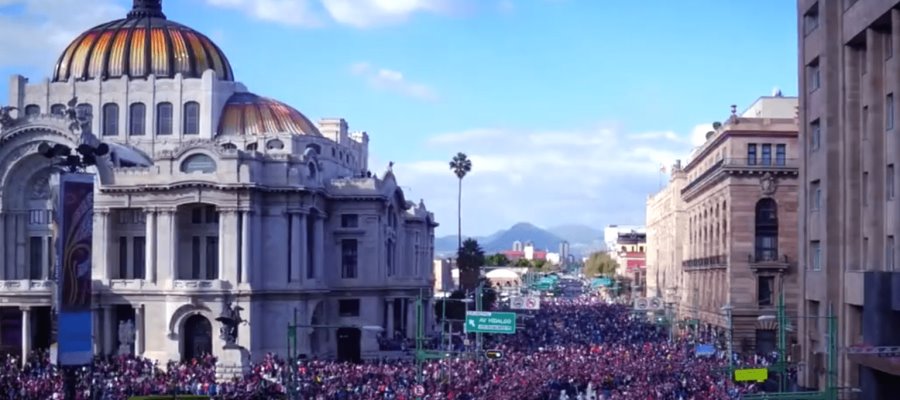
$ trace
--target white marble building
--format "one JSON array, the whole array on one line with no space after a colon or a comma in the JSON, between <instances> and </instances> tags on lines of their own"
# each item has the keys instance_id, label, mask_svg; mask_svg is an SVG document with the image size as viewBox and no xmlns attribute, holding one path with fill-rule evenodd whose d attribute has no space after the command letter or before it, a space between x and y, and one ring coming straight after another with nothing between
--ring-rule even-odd
<instances>
[{"instance_id":1,"label":"white marble building","mask_svg":"<svg viewBox=\"0 0 900 400\"><path fill-rule=\"evenodd\" d=\"M159 0L137 0L127 18L94 27L77 38L62 54L49 79L35 83L18 75L10 78L11 119L0 122L0 352L17 353L50 345L53 252L50 237L50 161L35 151L42 142L77 146L79 138L69 130L63 106L77 95L78 107L93 114L92 133L112 148L111 154L97 162L93 253L95 352L110 354L119 348L118 324L132 320L135 328L133 351L160 360L188 358L202 351L221 352L218 317L228 300L241 307L249 323L240 326L238 342L256 359L268 352L286 353L287 326L296 319L301 325L298 352L323 357L373 354L378 348L374 326L411 337L415 330L415 301L421 290L429 300L432 294L434 218L421 201L408 201L390 169L376 175L368 171L368 134L350 132L344 119L322 119L317 125L284 103L252 94L234 78L226 56L206 36L166 19Z\"/></svg>"}]
</instances>

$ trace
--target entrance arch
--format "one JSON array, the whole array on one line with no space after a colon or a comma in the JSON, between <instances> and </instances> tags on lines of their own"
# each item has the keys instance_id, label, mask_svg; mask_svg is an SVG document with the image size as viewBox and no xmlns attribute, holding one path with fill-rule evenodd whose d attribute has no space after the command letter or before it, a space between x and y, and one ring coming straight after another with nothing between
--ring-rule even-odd
<instances>
[{"instance_id":1,"label":"entrance arch","mask_svg":"<svg viewBox=\"0 0 900 400\"><path fill-rule=\"evenodd\" d=\"M187 318L184 323L182 339L182 349L181 353L183 361L199 358L207 354L212 354L212 327L210 322L206 317L196 314Z\"/></svg>"},{"instance_id":2,"label":"entrance arch","mask_svg":"<svg viewBox=\"0 0 900 400\"><path fill-rule=\"evenodd\" d=\"M361 360L361 331L359 328L346 327L338 329L336 334L337 338L337 359L341 362L346 362L359 363Z\"/></svg>"}]
</instances>

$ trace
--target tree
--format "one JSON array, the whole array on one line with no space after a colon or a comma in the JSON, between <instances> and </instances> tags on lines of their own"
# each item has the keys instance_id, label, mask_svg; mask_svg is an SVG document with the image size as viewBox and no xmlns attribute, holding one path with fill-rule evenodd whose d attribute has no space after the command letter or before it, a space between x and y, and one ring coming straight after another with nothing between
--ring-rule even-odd
<instances>
[{"instance_id":1,"label":"tree","mask_svg":"<svg viewBox=\"0 0 900 400\"><path fill-rule=\"evenodd\" d=\"M614 275L619 266L618 264L607 252L596 252L591 254L587 261L585 262L582 270L585 276L591 277L601 275Z\"/></svg>"},{"instance_id":2,"label":"tree","mask_svg":"<svg viewBox=\"0 0 900 400\"><path fill-rule=\"evenodd\" d=\"M484 252L477 241L475 239L469 238L462 243L457 255L457 266L459 270L459 275L460 287L466 290L476 288L482 267L485 263L485 257Z\"/></svg>"},{"instance_id":3,"label":"tree","mask_svg":"<svg viewBox=\"0 0 900 400\"><path fill-rule=\"evenodd\" d=\"M465 292L461 290L457 290L452 292L449 297L451 300L442 299L435 302L435 313L436 319L440 320L445 314L447 320L462 320L465 318L466 308L466 303L459 301L466 298ZM443 302L446 302L446 306L444 306Z\"/></svg>"},{"instance_id":4,"label":"tree","mask_svg":"<svg viewBox=\"0 0 900 400\"><path fill-rule=\"evenodd\" d=\"M531 264L533 268L540 270L550 266L552 265L545 260L540 259L536 259L531 261Z\"/></svg>"},{"instance_id":5,"label":"tree","mask_svg":"<svg viewBox=\"0 0 900 400\"><path fill-rule=\"evenodd\" d=\"M461 212L461 200L462 196L461 194L463 178L471 171L472 163L468 158L466 154L458 151L458 154L453 157L449 164L450 168L457 177L458 179L458 249L462 249L462 236L461 225L462 221Z\"/></svg>"},{"instance_id":6,"label":"tree","mask_svg":"<svg viewBox=\"0 0 900 400\"><path fill-rule=\"evenodd\" d=\"M510 264L510 261L506 255L501 253L496 253L498 254L493 254L487 257L485 263L490 266L506 266Z\"/></svg>"},{"instance_id":7,"label":"tree","mask_svg":"<svg viewBox=\"0 0 900 400\"><path fill-rule=\"evenodd\" d=\"M524 258L518 258L514 264L517 267L531 268L532 266L531 262L528 260Z\"/></svg>"}]
</instances>

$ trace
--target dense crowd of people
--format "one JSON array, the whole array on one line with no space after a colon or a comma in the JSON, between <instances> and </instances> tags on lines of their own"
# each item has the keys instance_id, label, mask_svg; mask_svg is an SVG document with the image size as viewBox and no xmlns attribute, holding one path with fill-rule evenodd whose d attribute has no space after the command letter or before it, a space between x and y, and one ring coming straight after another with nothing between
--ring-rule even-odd
<instances>
[{"instance_id":1,"label":"dense crowd of people","mask_svg":"<svg viewBox=\"0 0 900 400\"><path fill-rule=\"evenodd\" d=\"M495 400L558 399L712 400L739 398L740 394L757 390L754 385L736 386L727 378L725 356L701 357L694 354L694 339L689 336L671 342L665 329L631 312L628 307L586 298L545 300L540 310L523 319L518 334L487 337L485 347L502 351L502 359L489 360L458 353L451 357L422 363L422 387L428 400L490 399ZM225 382L216 382L214 358L210 357L162 366L149 360L128 356L97 359L92 368L79 371L77 391L79 399L125 399L137 395L162 394L196 394L225 399L285 398L288 392L297 393L301 399L390 399L403 400L414 399L419 380L415 360L380 361L357 364L312 359L289 362L271 354L266 356L243 378ZM0 365L0 399L59 399L63 385L60 374L44 353L32 357L25 367L13 356Z\"/></svg>"}]
</instances>

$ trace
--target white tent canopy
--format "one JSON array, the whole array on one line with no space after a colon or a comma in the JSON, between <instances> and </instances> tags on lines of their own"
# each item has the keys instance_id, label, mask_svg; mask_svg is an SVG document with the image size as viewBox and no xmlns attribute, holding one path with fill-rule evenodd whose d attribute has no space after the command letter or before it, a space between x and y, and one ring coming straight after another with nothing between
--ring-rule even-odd
<instances>
[{"instance_id":1,"label":"white tent canopy","mask_svg":"<svg viewBox=\"0 0 900 400\"><path fill-rule=\"evenodd\" d=\"M485 274L486 278L491 279L504 279L508 280L513 279L513 280L521 278L518 274L510 269L503 268L499 268L488 272Z\"/></svg>"}]
</instances>

